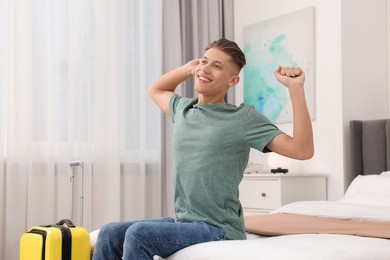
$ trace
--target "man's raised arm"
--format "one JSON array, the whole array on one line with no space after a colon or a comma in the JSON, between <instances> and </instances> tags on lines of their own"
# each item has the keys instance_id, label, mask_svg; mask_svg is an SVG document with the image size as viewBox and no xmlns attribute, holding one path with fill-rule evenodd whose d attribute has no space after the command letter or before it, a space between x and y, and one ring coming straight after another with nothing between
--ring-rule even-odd
<instances>
[{"instance_id":1,"label":"man's raised arm","mask_svg":"<svg viewBox=\"0 0 390 260\"><path fill-rule=\"evenodd\" d=\"M293 115L293 135L292 137L286 134L281 134L276 137L266 146L272 151L291 158L303 160L306 159L310 159L314 154L314 147L313 134L311 120L308 110L305 97L304 88L305 74L300 68L294 67L284 67L278 66L274 72L275 76L279 82L288 88L292 103Z\"/></svg>"},{"instance_id":2,"label":"man's raised arm","mask_svg":"<svg viewBox=\"0 0 390 260\"><path fill-rule=\"evenodd\" d=\"M193 75L194 75L196 67L199 63L199 59L195 59L182 66L175 69L163 75L153 82L149 89L149 94L155 102L165 114L170 115L169 105L169 101L178 85L185 80Z\"/></svg>"}]
</instances>

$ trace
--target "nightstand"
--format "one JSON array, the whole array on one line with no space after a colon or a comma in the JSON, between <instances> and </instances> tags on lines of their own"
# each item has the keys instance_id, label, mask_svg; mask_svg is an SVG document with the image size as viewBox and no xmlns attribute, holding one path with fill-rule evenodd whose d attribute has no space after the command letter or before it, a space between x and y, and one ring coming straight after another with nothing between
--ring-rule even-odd
<instances>
[{"instance_id":1,"label":"nightstand","mask_svg":"<svg viewBox=\"0 0 390 260\"><path fill-rule=\"evenodd\" d=\"M255 174L251 174L244 174L244 177L239 187L240 197L244 212L244 215L248 215L262 213L267 213L286 204L297 201L312 200L327 200L327 175L323 174L295 174L291 173L283 174L275 174L269 173Z\"/></svg>"}]
</instances>

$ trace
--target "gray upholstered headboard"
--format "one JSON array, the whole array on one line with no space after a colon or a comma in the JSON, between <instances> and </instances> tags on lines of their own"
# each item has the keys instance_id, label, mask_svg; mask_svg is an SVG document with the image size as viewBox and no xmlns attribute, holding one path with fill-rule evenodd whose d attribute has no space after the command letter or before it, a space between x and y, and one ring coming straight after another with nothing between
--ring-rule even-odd
<instances>
[{"instance_id":1,"label":"gray upholstered headboard","mask_svg":"<svg viewBox=\"0 0 390 260\"><path fill-rule=\"evenodd\" d=\"M390 119L379 119L377 120L356 120L350 121L351 153L351 169L354 174L359 175L380 174L381 172L390 170Z\"/></svg>"}]
</instances>

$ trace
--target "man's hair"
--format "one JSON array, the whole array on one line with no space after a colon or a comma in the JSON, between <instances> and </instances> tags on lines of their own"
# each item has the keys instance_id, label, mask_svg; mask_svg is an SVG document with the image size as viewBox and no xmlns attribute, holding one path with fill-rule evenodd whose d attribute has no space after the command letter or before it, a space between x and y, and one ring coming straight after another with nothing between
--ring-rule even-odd
<instances>
[{"instance_id":1,"label":"man's hair","mask_svg":"<svg viewBox=\"0 0 390 260\"><path fill-rule=\"evenodd\" d=\"M223 38L221 38L217 40L212 42L206 47L205 51L206 51L212 48L216 48L224 52L229 55L232 59L232 61L238 68L238 72L241 70L246 63L245 55L237 44L233 41Z\"/></svg>"}]
</instances>

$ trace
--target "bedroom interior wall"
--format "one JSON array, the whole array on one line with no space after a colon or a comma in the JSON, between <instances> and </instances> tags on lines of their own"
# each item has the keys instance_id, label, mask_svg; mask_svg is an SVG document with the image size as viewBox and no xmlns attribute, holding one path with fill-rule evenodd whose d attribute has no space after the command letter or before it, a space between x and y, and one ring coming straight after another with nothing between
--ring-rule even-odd
<instances>
[{"instance_id":1,"label":"bedroom interior wall","mask_svg":"<svg viewBox=\"0 0 390 260\"><path fill-rule=\"evenodd\" d=\"M316 76L316 113L313 125L316 152L314 157L307 161L290 161L290 172L319 173L328 173L328 200L336 200L341 198L350 182L352 173L348 172L348 147L349 143L348 124L350 119L366 119L384 117L388 115L387 101L388 97L386 77L386 33L386 14L386 0L373 1L367 0L340 0L336 1L302 0L293 1L285 0L268 1L264 0L241 0L235 2L235 39L242 47L243 41L243 27L255 23L282 15L311 6L315 6L315 26L316 54L315 58ZM256 151L252 151L250 161L264 164L267 170L267 156ZM243 102L243 79L236 88L236 104ZM284 131L292 134L292 123L284 123L277 125ZM370 34L375 40L365 39L365 33ZM365 62L356 63L356 57ZM358 41L364 37L365 41Z\"/></svg>"},{"instance_id":2,"label":"bedroom interior wall","mask_svg":"<svg viewBox=\"0 0 390 260\"><path fill-rule=\"evenodd\" d=\"M388 56L387 49L388 41L387 0L378 0L374 1L366 0L342 0L342 66L343 76L342 81L344 137L344 143L345 151L344 155L345 175L345 185L349 184L356 174L351 171L348 149L350 146L350 137L348 129L349 120L361 120L387 118L389 116L388 107L388 85L387 81L388 70L387 66Z\"/></svg>"}]
</instances>

